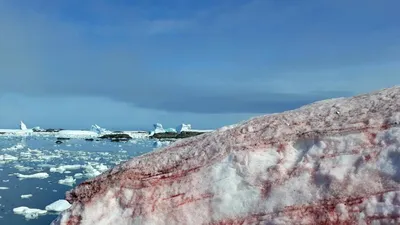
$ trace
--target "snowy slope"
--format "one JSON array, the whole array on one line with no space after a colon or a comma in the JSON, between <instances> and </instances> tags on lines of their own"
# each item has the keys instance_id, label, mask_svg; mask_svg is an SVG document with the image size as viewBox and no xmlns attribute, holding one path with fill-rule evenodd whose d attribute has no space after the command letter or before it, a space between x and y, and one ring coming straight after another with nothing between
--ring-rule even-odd
<instances>
[{"instance_id":1,"label":"snowy slope","mask_svg":"<svg viewBox=\"0 0 400 225\"><path fill-rule=\"evenodd\" d=\"M117 224L121 225L146 224L347 224L400 224L400 86L369 94L345 99L344 98L322 101L295 110L277 114L258 117L238 125L222 128L211 133L183 140L163 149L133 159L91 180L85 182L67 194L67 200L73 203L71 208L63 213L53 224L83 225L90 224Z\"/></svg>"}]
</instances>

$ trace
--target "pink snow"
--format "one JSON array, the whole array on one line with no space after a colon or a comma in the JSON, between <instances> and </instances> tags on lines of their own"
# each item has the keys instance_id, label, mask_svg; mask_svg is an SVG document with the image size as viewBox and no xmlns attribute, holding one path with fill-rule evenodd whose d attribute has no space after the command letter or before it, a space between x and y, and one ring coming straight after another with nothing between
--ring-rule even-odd
<instances>
[{"instance_id":1,"label":"pink snow","mask_svg":"<svg viewBox=\"0 0 400 225\"><path fill-rule=\"evenodd\" d=\"M212 225L259 224L400 224L400 86L377 92L349 98L342 98L323 101L308 105L293 111L258 117L238 125L222 128L214 132L179 141L169 147L135 158L112 169L93 179L84 182L67 194L67 199L73 206L62 214L53 224L72 225L94 224L98 225L115 224L121 225L146 224L208 224Z\"/></svg>"}]
</instances>

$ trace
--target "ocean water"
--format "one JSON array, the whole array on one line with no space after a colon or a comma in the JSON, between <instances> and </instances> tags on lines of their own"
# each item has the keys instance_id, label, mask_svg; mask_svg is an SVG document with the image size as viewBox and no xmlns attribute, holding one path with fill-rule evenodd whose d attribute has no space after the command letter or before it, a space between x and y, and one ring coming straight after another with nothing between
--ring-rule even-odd
<instances>
[{"instance_id":1,"label":"ocean water","mask_svg":"<svg viewBox=\"0 0 400 225\"><path fill-rule=\"evenodd\" d=\"M87 179L102 171L106 168L110 168L133 157L138 156L153 150L155 146L154 140L142 139L132 140L128 142L89 141L74 139L63 141L63 144L55 144L57 139L53 137L0 137L0 224L25 225L42 225L49 224L57 217L58 213L53 213L39 216L33 219L27 219L22 215L14 214L13 208L24 206L31 208L44 209L48 205L60 199L65 199L65 192ZM17 174L29 175L43 172L48 173L50 177L42 179L35 178L25 179L18 178ZM66 176L73 176L78 173L84 174L84 178L77 178L75 183L69 184L60 184L59 181L66 178ZM82 165L81 169L69 170L63 173L57 172L53 169L65 165ZM26 199L22 199L20 195L26 195L31 193L33 197ZM6 155L8 159L4 161L4 155ZM88 168L94 168L95 173Z\"/></svg>"}]
</instances>

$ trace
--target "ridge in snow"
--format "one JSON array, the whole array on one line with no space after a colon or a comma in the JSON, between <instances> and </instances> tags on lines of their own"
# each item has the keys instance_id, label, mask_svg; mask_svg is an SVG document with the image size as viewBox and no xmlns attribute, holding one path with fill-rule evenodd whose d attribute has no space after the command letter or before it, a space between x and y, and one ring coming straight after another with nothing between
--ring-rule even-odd
<instances>
[{"instance_id":1,"label":"ridge in snow","mask_svg":"<svg viewBox=\"0 0 400 225\"><path fill-rule=\"evenodd\" d=\"M162 149L134 158L82 183L67 194L66 199L73 205L61 214L52 224L57 225L116 224L123 225L150 224L154 225L169 224L277 224L281 225L302 224L400 224L400 87L394 87L369 94L318 102L288 112L257 117L237 125L223 128L214 132L182 140Z\"/></svg>"}]
</instances>

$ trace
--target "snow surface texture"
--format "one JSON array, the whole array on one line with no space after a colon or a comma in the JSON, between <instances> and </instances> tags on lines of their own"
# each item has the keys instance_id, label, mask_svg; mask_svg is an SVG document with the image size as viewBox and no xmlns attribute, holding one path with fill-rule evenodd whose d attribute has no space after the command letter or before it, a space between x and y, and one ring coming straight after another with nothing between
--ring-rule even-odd
<instances>
[{"instance_id":1,"label":"snow surface texture","mask_svg":"<svg viewBox=\"0 0 400 225\"><path fill-rule=\"evenodd\" d=\"M83 183L67 194L67 199L72 205L70 209L63 212L52 224L77 225L95 224L99 225L114 224L124 225L143 224L287 224L400 224L400 86L377 92L346 99L342 98L318 102L293 111L258 117L238 125L222 128L214 132L179 141L163 149L135 158Z\"/></svg>"}]
</instances>

